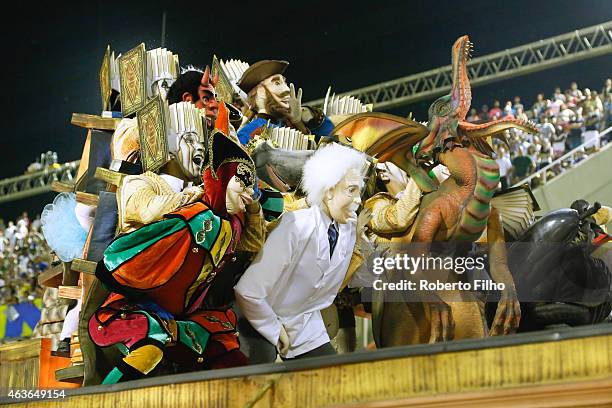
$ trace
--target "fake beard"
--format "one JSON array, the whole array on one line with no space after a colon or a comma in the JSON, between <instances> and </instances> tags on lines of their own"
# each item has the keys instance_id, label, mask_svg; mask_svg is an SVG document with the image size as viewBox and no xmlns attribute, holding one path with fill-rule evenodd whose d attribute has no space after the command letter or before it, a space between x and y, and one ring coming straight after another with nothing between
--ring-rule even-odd
<instances>
[{"instance_id":1,"label":"fake beard","mask_svg":"<svg viewBox=\"0 0 612 408\"><path fill-rule=\"evenodd\" d=\"M272 116L278 118L283 118L288 116L290 112L289 113L289 108L285 107L279 103L275 95L273 94L264 86L265 93L266 97L264 102L266 111Z\"/></svg>"}]
</instances>

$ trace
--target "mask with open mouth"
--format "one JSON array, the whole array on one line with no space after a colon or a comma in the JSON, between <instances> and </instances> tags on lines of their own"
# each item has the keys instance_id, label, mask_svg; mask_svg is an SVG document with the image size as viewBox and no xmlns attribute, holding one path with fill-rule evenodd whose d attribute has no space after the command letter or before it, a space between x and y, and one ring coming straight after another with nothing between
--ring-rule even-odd
<instances>
[{"instance_id":1,"label":"mask with open mouth","mask_svg":"<svg viewBox=\"0 0 612 408\"><path fill-rule=\"evenodd\" d=\"M201 173L201 167L204 161L204 146L197 134L190 133L183 135L179 138L178 149L176 156L177 161L184 174L192 181L197 181L197 180Z\"/></svg>"},{"instance_id":2,"label":"mask with open mouth","mask_svg":"<svg viewBox=\"0 0 612 408\"><path fill-rule=\"evenodd\" d=\"M168 142L169 152L176 161L185 177L190 181L197 182L201 175L201 169L204 163L204 133L202 119L195 106L188 102L182 102L170 105L168 110L170 119L169 123Z\"/></svg>"}]
</instances>

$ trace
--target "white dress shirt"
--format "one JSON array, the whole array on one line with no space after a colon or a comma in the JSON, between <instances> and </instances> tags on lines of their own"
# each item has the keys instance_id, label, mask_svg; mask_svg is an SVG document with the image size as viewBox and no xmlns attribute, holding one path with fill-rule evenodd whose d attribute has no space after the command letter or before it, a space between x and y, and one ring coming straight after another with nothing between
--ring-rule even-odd
<instances>
[{"instance_id":1,"label":"white dress shirt","mask_svg":"<svg viewBox=\"0 0 612 408\"><path fill-rule=\"evenodd\" d=\"M273 230L255 259L235 287L236 301L242 311L253 327L264 337L274 345L278 343L281 325L285 327L290 343L289 351L284 357L291 358L312 350L330 341L320 311L332 304L348 269L356 239L356 222L352 221L346 224L340 224L337 242L331 260L329 253L328 229L332 220L316 205L309 208L283 214L277 227Z\"/></svg>"}]
</instances>

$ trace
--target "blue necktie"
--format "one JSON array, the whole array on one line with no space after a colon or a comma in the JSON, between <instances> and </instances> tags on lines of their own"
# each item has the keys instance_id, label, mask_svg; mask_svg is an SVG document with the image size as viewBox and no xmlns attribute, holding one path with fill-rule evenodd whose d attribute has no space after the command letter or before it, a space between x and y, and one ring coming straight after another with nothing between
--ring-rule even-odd
<instances>
[{"instance_id":1,"label":"blue necktie","mask_svg":"<svg viewBox=\"0 0 612 408\"><path fill-rule=\"evenodd\" d=\"M330 249L330 260L331 258L337 242L338 236L338 231L335 226L333 222L329 225L328 232L328 237Z\"/></svg>"}]
</instances>

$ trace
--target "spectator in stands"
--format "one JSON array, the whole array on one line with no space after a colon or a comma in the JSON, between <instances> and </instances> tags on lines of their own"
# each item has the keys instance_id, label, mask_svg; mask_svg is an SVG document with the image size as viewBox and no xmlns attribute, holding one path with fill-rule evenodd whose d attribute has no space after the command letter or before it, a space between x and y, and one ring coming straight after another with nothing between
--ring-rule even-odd
<instances>
[{"instance_id":1,"label":"spectator in stands","mask_svg":"<svg viewBox=\"0 0 612 408\"><path fill-rule=\"evenodd\" d=\"M472 108L469 113L469 114L466 119L469 122L475 122L480 120L480 118L475 108Z\"/></svg>"},{"instance_id":2,"label":"spectator in stands","mask_svg":"<svg viewBox=\"0 0 612 408\"><path fill-rule=\"evenodd\" d=\"M612 99L612 79L608 78L605 82L604 86L601 91L601 97L603 98L604 102L610 100L608 99Z\"/></svg>"},{"instance_id":3,"label":"spectator in stands","mask_svg":"<svg viewBox=\"0 0 612 408\"><path fill-rule=\"evenodd\" d=\"M16 238L15 235L17 231L17 227L13 221L9 221L8 226L5 231L5 234L9 242L10 249L14 247Z\"/></svg>"},{"instance_id":4,"label":"spectator in stands","mask_svg":"<svg viewBox=\"0 0 612 408\"><path fill-rule=\"evenodd\" d=\"M584 118L584 131L582 134L582 143L587 143L587 148L595 149L599 149L599 130L600 122L603 117L603 105L597 96L592 95L591 90L587 87L584 91L584 99L582 102L582 114Z\"/></svg>"},{"instance_id":5,"label":"spectator in stands","mask_svg":"<svg viewBox=\"0 0 612 408\"><path fill-rule=\"evenodd\" d=\"M603 124L601 130L604 130L612 126L612 79L608 78L605 82L603 89L602 87L601 96L604 113L604 117ZM604 143L608 141L611 137L609 132L605 137Z\"/></svg>"},{"instance_id":6,"label":"spectator in stands","mask_svg":"<svg viewBox=\"0 0 612 408\"><path fill-rule=\"evenodd\" d=\"M520 142L518 134L516 134L512 129L507 131L507 137L509 144L509 152L511 159L513 159L519 155L519 149L521 142Z\"/></svg>"},{"instance_id":7,"label":"spectator in stands","mask_svg":"<svg viewBox=\"0 0 612 408\"><path fill-rule=\"evenodd\" d=\"M574 153L572 162L570 163L573 165L574 165L582 161L588 157L584 150L581 148L575 153Z\"/></svg>"},{"instance_id":8,"label":"spectator in stands","mask_svg":"<svg viewBox=\"0 0 612 408\"><path fill-rule=\"evenodd\" d=\"M489 120L489 110L488 105L482 105L481 110L479 114L479 116L481 120Z\"/></svg>"},{"instance_id":9,"label":"spectator in stands","mask_svg":"<svg viewBox=\"0 0 612 408\"><path fill-rule=\"evenodd\" d=\"M582 122L581 118L579 119L575 119L567 125L568 135L566 141L566 150L572 150L582 144Z\"/></svg>"},{"instance_id":10,"label":"spectator in stands","mask_svg":"<svg viewBox=\"0 0 612 408\"><path fill-rule=\"evenodd\" d=\"M536 168L537 168L538 162L538 152L535 144L531 144L527 149L527 154Z\"/></svg>"},{"instance_id":11,"label":"spectator in stands","mask_svg":"<svg viewBox=\"0 0 612 408\"><path fill-rule=\"evenodd\" d=\"M592 97L593 99L596 103L600 111L600 117L598 125L599 126L599 130L604 130L605 128L603 127L605 123L605 108L604 101L602 97L597 91L593 90L591 90Z\"/></svg>"},{"instance_id":12,"label":"spectator in stands","mask_svg":"<svg viewBox=\"0 0 612 408\"><path fill-rule=\"evenodd\" d=\"M29 230L28 229L28 222L27 218L20 218L17 222L17 230L15 234L16 241L16 245L20 247L24 245L24 242L28 235Z\"/></svg>"},{"instance_id":13,"label":"spectator in stands","mask_svg":"<svg viewBox=\"0 0 612 408\"><path fill-rule=\"evenodd\" d=\"M583 98L583 95L578 86L576 82L572 82L570 86L569 93L570 98L571 96L571 101L570 101L573 105L577 105Z\"/></svg>"},{"instance_id":14,"label":"spectator in stands","mask_svg":"<svg viewBox=\"0 0 612 408\"><path fill-rule=\"evenodd\" d=\"M569 109L574 109L576 105L576 98L575 98L571 96L571 92L569 89L565 91L566 102L565 103Z\"/></svg>"},{"instance_id":15,"label":"spectator in stands","mask_svg":"<svg viewBox=\"0 0 612 408\"><path fill-rule=\"evenodd\" d=\"M541 139L539 135L529 135L531 138L530 142L534 145L534 147L536 150L536 152L539 152L541 147Z\"/></svg>"},{"instance_id":16,"label":"spectator in stands","mask_svg":"<svg viewBox=\"0 0 612 408\"><path fill-rule=\"evenodd\" d=\"M534 190L542 185L542 180L539 174L536 175L536 176L531 179L531 184L530 186L532 190Z\"/></svg>"},{"instance_id":17,"label":"spectator in stands","mask_svg":"<svg viewBox=\"0 0 612 408\"><path fill-rule=\"evenodd\" d=\"M584 93L584 97L581 103L582 109L582 116L586 119L595 114L598 120L601 118L603 111L603 106L602 102L599 97L595 91L591 92L590 88L585 88Z\"/></svg>"},{"instance_id":18,"label":"spectator in stands","mask_svg":"<svg viewBox=\"0 0 612 408\"><path fill-rule=\"evenodd\" d=\"M567 132L565 131L555 131L552 136L551 139L553 151L554 159L558 158L564 154L566 150L566 146Z\"/></svg>"},{"instance_id":19,"label":"spectator in stands","mask_svg":"<svg viewBox=\"0 0 612 408\"><path fill-rule=\"evenodd\" d=\"M513 132L517 141L519 148L523 148L523 152L527 152L533 141L533 139L531 135L526 135L521 132L521 131L514 129L510 130Z\"/></svg>"},{"instance_id":20,"label":"spectator in stands","mask_svg":"<svg viewBox=\"0 0 612 408\"><path fill-rule=\"evenodd\" d=\"M41 224L41 220L40 215L37 215L33 221L32 222L30 226L31 231L35 232L39 232L40 230Z\"/></svg>"},{"instance_id":21,"label":"spectator in stands","mask_svg":"<svg viewBox=\"0 0 612 408\"><path fill-rule=\"evenodd\" d=\"M542 119L541 124L538 125L539 130L541 136L543 140L550 140L552 139L555 132L555 128L554 126L550 121L550 117L546 116L543 116Z\"/></svg>"},{"instance_id":22,"label":"spectator in stands","mask_svg":"<svg viewBox=\"0 0 612 408\"><path fill-rule=\"evenodd\" d=\"M509 186L509 182L512 176L513 168L512 163L509 158L507 154L506 149L502 145L498 145L496 152L496 163L498 164L500 176L501 188L502 190L506 190Z\"/></svg>"},{"instance_id":23,"label":"spectator in stands","mask_svg":"<svg viewBox=\"0 0 612 408\"><path fill-rule=\"evenodd\" d=\"M562 106L564 106L565 102L565 97L562 98L564 99L558 98L553 99L550 105L549 110L550 108L550 112L549 114L554 117L556 117L560 111Z\"/></svg>"},{"instance_id":24,"label":"spectator in stands","mask_svg":"<svg viewBox=\"0 0 612 408\"><path fill-rule=\"evenodd\" d=\"M519 149L519 154L512 162L514 169L514 177L513 184L515 184L529 175L535 170L535 165L533 161L526 152L526 151L522 145Z\"/></svg>"},{"instance_id":25,"label":"spectator in stands","mask_svg":"<svg viewBox=\"0 0 612 408\"><path fill-rule=\"evenodd\" d=\"M547 106L545 98L543 93L539 93L537 96L536 102L532 105L532 111L534 118L540 118L540 117L544 112Z\"/></svg>"},{"instance_id":26,"label":"spectator in stands","mask_svg":"<svg viewBox=\"0 0 612 408\"><path fill-rule=\"evenodd\" d=\"M504 107L503 114L501 115L505 118L513 118L514 116L513 106L511 101L507 101Z\"/></svg>"},{"instance_id":27,"label":"spectator in stands","mask_svg":"<svg viewBox=\"0 0 612 408\"><path fill-rule=\"evenodd\" d=\"M564 172L566 168L562 167L561 163L556 163L546 172L547 174L547 180L549 180Z\"/></svg>"},{"instance_id":28,"label":"spectator in stands","mask_svg":"<svg viewBox=\"0 0 612 408\"><path fill-rule=\"evenodd\" d=\"M561 101L562 103L566 102L566 98L564 94L561 92L561 88L560 87L556 87L553 94L552 98L552 101Z\"/></svg>"},{"instance_id":29,"label":"spectator in stands","mask_svg":"<svg viewBox=\"0 0 612 408\"><path fill-rule=\"evenodd\" d=\"M493 106L494 107L490 109L488 113L489 120L501 119L502 113L503 113L500 107L500 102L497 100L495 100Z\"/></svg>"},{"instance_id":30,"label":"spectator in stands","mask_svg":"<svg viewBox=\"0 0 612 408\"><path fill-rule=\"evenodd\" d=\"M19 220L17 221L24 220L27 226L29 227L30 223L29 219L28 214L25 210L18 219Z\"/></svg>"},{"instance_id":31,"label":"spectator in stands","mask_svg":"<svg viewBox=\"0 0 612 408\"><path fill-rule=\"evenodd\" d=\"M521 104L521 99L519 96L515 96L514 98L513 111L514 115L516 116L518 109L524 110L524 107L522 103Z\"/></svg>"},{"instance_id":32,"label":"spectator in stands","mask_svg":"<svg viewBox=\"0 0 612 408\"><path fill-rule=\"evenodd\" d=\"M564 104L562 104L560 108L560 110L557 116L557 123L563 126L569 124L573 122L576 122L576 114L568 105Z\"/></svg>"},{"instance_id":33,"label":"spectator in stands","mask_svg":"<svg viewBox=\"0 0 612 408\"><path fill-rule=\"evenodd\" d=\"M524 111L522 107L519 106L516 110L515 116L516 118L517 119L525 121L528 121L529 119L527 115Z\"/></svg>"},{"instance_id":34,"label":"spectator in stands","mask_svg":"<svg viewBox=\"0 0 612 408\"><path fill-rule=\"evenodd\" d=\"M548 139L543 139L541 143L541 147L538 153L538 161L536 170L539 170L547 166L552 163L553 159L553 153L551 143Z\"/></svg>"}]
</instances>

